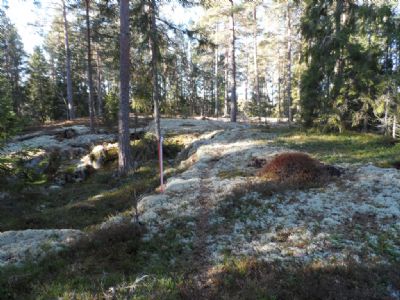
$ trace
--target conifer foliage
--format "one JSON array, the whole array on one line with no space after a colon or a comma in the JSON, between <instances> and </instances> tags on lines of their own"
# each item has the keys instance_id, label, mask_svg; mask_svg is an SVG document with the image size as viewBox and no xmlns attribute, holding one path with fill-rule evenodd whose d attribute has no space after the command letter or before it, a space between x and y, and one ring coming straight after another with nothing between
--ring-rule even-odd
<instances>
[{"instance_id":1,"label":"conifer foliage","mask_svg":"<svg viewBox=\"0 0 400 300\"><path fill-rule=\"evenodd\" d=\"M129 82L123 93L126 113L154 114L157 125L161 116L179 116L228 117L232 122L250 117L272 117L339 132L346 130L377 131L394 136L398 135L400 75L400 40L399 3L394 0L334 0L283 0L263 1L223 0L192 1L182 0L177 2L149 0L128 1L128 27L129 39L128 58L121 62L120 53L120 2L115 0L52 0L50 24L44 24L44 42L29 55L25 53L22 41L12 21L8 19L6 6L0 12L0 45L1 139L7 138L24 125L23 119L36 123L90 116L91 131L95 132L95 124L104 121L115 125L120 102L115 99L121 92L120 62L124 66ZM171 13L179 4L189 10L192 20L181 23Z\"/></svg>"}]
</instances>

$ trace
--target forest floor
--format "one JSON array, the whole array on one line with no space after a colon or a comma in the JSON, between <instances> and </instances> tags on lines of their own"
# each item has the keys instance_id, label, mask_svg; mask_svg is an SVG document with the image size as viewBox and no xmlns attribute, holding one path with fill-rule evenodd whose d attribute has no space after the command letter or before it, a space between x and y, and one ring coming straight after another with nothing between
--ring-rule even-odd
<instances>
[{"instance_id":1,"label":"forest floor","mask_svg":"<svg viewBox=\"0 0 400 300\"><path fill-rule=\"evenodd\" d=\"M265 125L235 124L215 120L163 119L162 126L166 140L165 191L161 193L157 187L159 180L154 145L147 141L132 142L133 152L148 151L149 155L141 157L143 163L125 179L115 177L115 161L110 162L80 183L68 183L54 190L52 182L24 182L0 187L0 299L50 299L59 297L72 299L400 299L400 170L400 143L378 135L350 133L340 135L309 132L276 124ZM345 173L325 184L296 187L285 185L273 186L257 175L262 165L280 153L298 151L309 153L313 157L342 169ZM7 145L2 149L19 149L14 146ZM3 150L3 160L10 159ZM150 126L145 129L150 132L154 129ZM29 242L35 237L36 243Z\"/></svg>"}]
</instances>

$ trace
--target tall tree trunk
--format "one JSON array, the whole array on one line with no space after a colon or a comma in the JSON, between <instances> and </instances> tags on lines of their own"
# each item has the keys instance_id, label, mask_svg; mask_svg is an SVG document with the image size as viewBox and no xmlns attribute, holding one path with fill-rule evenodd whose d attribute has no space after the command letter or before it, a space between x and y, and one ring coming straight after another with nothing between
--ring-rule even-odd
<instances>
[{"instance_id":1,"label":"tall tree trunk","mask_svg":"<svg viewBox=\"0 0 400 300\"><path fill-rule=\"evenodd\" d=\"M97 51L96 63L97 71L97 113L99 117L102 117L103 113L103 96L102 79L101 62L100 55Z\"/></svg>"},{"instance_id":2,"label":"tall tree trunk","mask_svg":"<svg viewBox=\"0 0 400 300\"><path fill-rule=\"evenodd\" d=\"M189 71L188 69L189 79L189 91L188 89L189 97L189 110L187 114L191 116L193 116L194 112L195 92L195 82L193 74L193 66L191 48L191 43L190 38L188 42L188 47L187 51L188 55L188 65Z\"/></svg>"},{"instance_id":3,"label":"tall tree trunk","mask_svg":"<svg viewBox=\"0 0 400 300\"><path fill-rule=\"evenodd\" d=\"M85 0L86 8L86 15L87 39L87 73L88 77L89 95L88 103L89 107L90 125L90 130L92 134L95 130L95 123L94 100L94 90L92 76L92 65L91 44L91 40L90 17L89 13L90 7L90 0Z\"/></svg>"},{"instance_id":4,"label":"tall tree trunk","mask_svg":"<svg viewBox=\"0 0 400 300\"><path fill-rule=\"evenodd\" d=\"M278 123L281 119L282 115L281 92L281 83L282 79L280 74L280 66L278 69L279 74L278 81Z\"/></svg>"},{"instance_id":5,"label":"tall tree trunk","mask_svg":"<svg viewBox=\"0 0 400 300\"><path fill-rule=\"evenodd\" d=\"M206 114L206 95L207 83L205 78L203 78L203 96L201 101L200 114L201 118L204 118Z\"/></svg>"},{"instance_id":6,"label":"tall tree trunk","mask_svg":"<svg viewBox=\"0 0 400 300\"><path fill-rule=\"evenodd\" d=\"M234 5L233 0L229 0L231 4L230 22L231 28L230 27L231 33L231 39L230 43L231 51L230 63L231 79L231 104L230 121L232 122L236 122L237 118L237 105L236 82L236 72L235 49L235 28L234 9Z\"/></svg>"},{"instance_id":7,"label":"tall tree trunk","mask_svg":"<svg viewBox=\"0 0 400 300\"><path fill-rule=\"evenodd\" d=\"M363 127L362 132L366 133L368 130L369 117L368 112L368 106L369 105L365 104L363 106L364 113L363 120Z\"/></svg>"},{"instance_id":8,"label":"tall tree trunk","mask_svg":"<svg viewBox=\"0 0 400 300\"><path fill-rule=\"evenodd\" d=\"M158 70L158 66L159 58L158 59L159 50L157 40L156 14L156 9L157 9L155 0L150 0L150 13L151 17L150 32L150 43L152 59L152 89L153 87L152 95L153 99L154 111L155 131L157 140L160 141L161 136L160 121L160 116L159 105L160 101L159 96Z\"/></svg>"},{"instance_id":9,"label":"tall tree trunk","mask_svg":"<svg viewBox=\"0 0 400 300\"><path fill-rule=\"evenodd\" d=\"M73 99L72 84L71 71L71 53L69 45L69 41L68 24L66 9L65 0L62 0L63 15L64 35L65 42L66 60L66 71L67 87L67 91L68 113L68 119L72 120L73 119L75 118L75 115Z\"/></svg>"},{"instance_id":10,"label":"tall tree trunk","mask_svg":"<svg viewBox=\"0 0 400 300\"><path fill-rule=\"evenodd\" d=\"M245 84L245 89L244 93L245 101L246 103L248 100L248 92L250 72L249 63L249 53L245 53L247 54L246 60L246 67Z\"/></svg>"},{"instance_id":11,"label":"tall tree trunk","mask_svg":"<svg viewBox=\"0 0 400 300\"><path fill-rule=\"evenodd\" d=\"M219 115L219 106L218 87L218 69L219 51L218 46L215 47L214 70L214 97L215 109L214 114L217 118Z\"/></svg>"},{"instance_id":12,"label":"tall tree trunk","mask_svg":"<svg viewBox=\"0 0 400 300\"><path fill-rule=\"evenodd\" d=\"M255 3L253 10L253 23L254 21L253 30L253 66L255 74L253 75L255 76L254 81L255 85L254 88L255 96L257 107L258 115L258 119L261 120L260 111L260 91L259 80L258 65L257 61L258 55L258 51L257 46L258 48L257 41L257 36L258 32L257 27L257 6Z\"/></svg>"},{"instance_id":13,"label":"tall tree trunk","mask_svg":"<svg viewBox=\"0 0 400 300\"><path fill-rule=\"evenodd\" d=\"M118 131L119 129L118 147L118 156L119 160L118 163L119 175L125 175L134 167L130 144L129 121L129 91L130 69L130 48L129 41L130 37L129 26L129 0L120 0L120 93L119 114Z\"/></svg>"},{"instance_id":14,"label":"tall tree trunk","mask_svg":"<svg viewBox=\"0 0 400 300\"><path fill-rule=\"evenodd\" d=\"M342 86L342 75L344 71L345 63L344 54L343 56L344 48L344 44L347 42L342 39L338 39L337 46L336 45L335 54L336 60L334 70L334 76L335 74L334 80L335 84L333 93L331 93L332 97L330 98L335 99L338 95ZM346 9L345 0L337 0L335 9L334 13L335 27L335 34L338 38L341 34L342 28L346 28L347 24L348 16Z\"/></svg>"},{"instance_id":15,"label":"tall tree trunk","mask_svg":"<svg viewBox=\"0 0 400 300\"><path fill-rule=\"evenodd\" d=\"M387 135L389 134L389 123L388 118L390 102L389 93L387 93L385 101L384 110L384 134Z\"/></svg>"},{"instance_id":16,"label":"tall tree trunk","mask_svg":"<svg viewBox=\"0 0 400 300\"><path fill-rule=\"evenodd\" d=\"M292 115L292 78L292 44L291 37L292 33L291 22L291 13L290 0L287 0L287 86L288 108L288 120L289 124L293 121Z\"/></svg>"},{"instance_id":17,"label":"tall tree trunk","mask_svg":"<svg viewBox=\"0 0 400 300\"><path fill-rule=\"evenodd\" d=\"M396 131L397 127L397 121L396 114L394 114L393 119L393 123L392 134L392 138L395 139L397 135Z\"/></svg>"},{"instance_id":18,"label":"tall tree trunk","mask_svg":"<svg viewBox=\"0 0 400 300\"><path fill-rule=\"evenodd\" d=\"M229 114L229 53L228 48L226 48L225 53L225 61L224 80L225 84L224 95L224 115L226 118Z\"/></svg>"}]
</instances>

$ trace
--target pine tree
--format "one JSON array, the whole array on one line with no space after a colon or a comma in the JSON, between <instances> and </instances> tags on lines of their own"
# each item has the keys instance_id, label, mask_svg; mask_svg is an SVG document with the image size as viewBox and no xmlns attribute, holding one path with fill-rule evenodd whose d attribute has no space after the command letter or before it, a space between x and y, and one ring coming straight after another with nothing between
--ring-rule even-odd
<instances>
[{"instance_id":1,"label":"pine tree","mask_svg":"<svg viewBox=\"0 0 400 300\"><path fill-rule=\"evenodd\" d=\"M92 68L92 54L91 39L91 35L90 14L89 16L90 10L90 0L85 0L85 7L86 15L85 13L86 24L87 38L86 36L87 44L87 72L89 92L88 105L89 109L90 125L90 129L92 133L94 132L95 122L95 115L94 94L94 90L92 74L93 73Z\"/></svg>"},{"instance_id":2,"label":"pine tree","mask_svg":"<svg viewBox=\"0 0 400 300\"><path fill-rule=\"evenodd\" d=\"M36 46L28 64L28 74L29 76L27 84L27 91L28 101L26 111L31 115L33 119L42 122L53 118L53 106L54 96L52 93L51 84L48 73L48 65L41 48Z\"/></svg>"},{"instance_id":3,"label":"pine tree","mask_svg":"<svg viewBox=\"0 0 400 300\"><path fill-rule=\"evenodd\" d=\"M68 112L68 118L71 120L75 118L75 110L74 106L72 86L71 61L71 52L69 42L69 31L67 15L67 11L66 7L65 0L61 0L62 2L63 21L64 29L65 50L66 54L65 59L66 76L67 90Z\"/></svg>"},{"instance_id":4,"label":"pine tree","mask_svg":"<svg viewBox=\"0 0 400 300\"><path fill-rule=\"evenodd\" d=\"M0 46L1 52L0 63L4 79L8 81L8 84L11 88L11 98L13 110L15 114L20 115L22 114L22 107L24 99L23 86L21 79L23 75L23 65L26 54L23 49L23 45L20 37L15 27L6 16L4 12L0 9Z\"/></svg>"},{"instance_id":5,"label":"pine tree","mask_svg":"<svg viewBox=\"0 0 400 300\"><path fill-rule=\"evenodd\" d=\"M119 130L118 147L118 167L120 175L126 175L133 167L133 158L131 152L129 126L129 92L130 70L130 45L129 41L130 37L129 20L129 0L121 0L120 3L120 96L119 111L118 126Z\"/></svg>"}]
</instances>

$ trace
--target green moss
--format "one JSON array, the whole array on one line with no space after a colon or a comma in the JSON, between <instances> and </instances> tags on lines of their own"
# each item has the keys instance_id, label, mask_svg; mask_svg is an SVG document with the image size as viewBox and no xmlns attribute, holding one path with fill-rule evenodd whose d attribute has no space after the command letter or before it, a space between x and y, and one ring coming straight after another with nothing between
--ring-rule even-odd
<instances>
[{"instance_id":1,"label":"green moss","mask_svg":"<svg viewBox=\"0 0 400 300\"><path fill-rule=\"evenodd\" d=\"M280 133L275 141L275 145L285 147L299 151L307 152L313 155L314 157L327 163L366 163L371 162L379 166L391 166L400 156L400 143L382 135L357 133L348 132L343 134L326 134L314 132L304 132L293 130L294 131Z\"/></svg>"},{"instance_id":2,"label":"green moss","mask_svg":"<svg viewBox=\"0 0 400 300\"><path fill-rule=\"evenodd\" d=\"M109 149L108 149L105 154L105 161L113 161L117 159L118 157L118 149L117 147L113 147Z\"/></svg>"},{"instance_id":3,"label":"green moss","mask_svg":"<svg viewBox=\"0 0 400 300\"><path fill-rule=\"evenodd\" d=\"M76 166L74 165L70 165L66 167L63 171L65 174L69 174L70 175L74 174L75 170L76 170Z\"/></svg>"}]
</instances>

